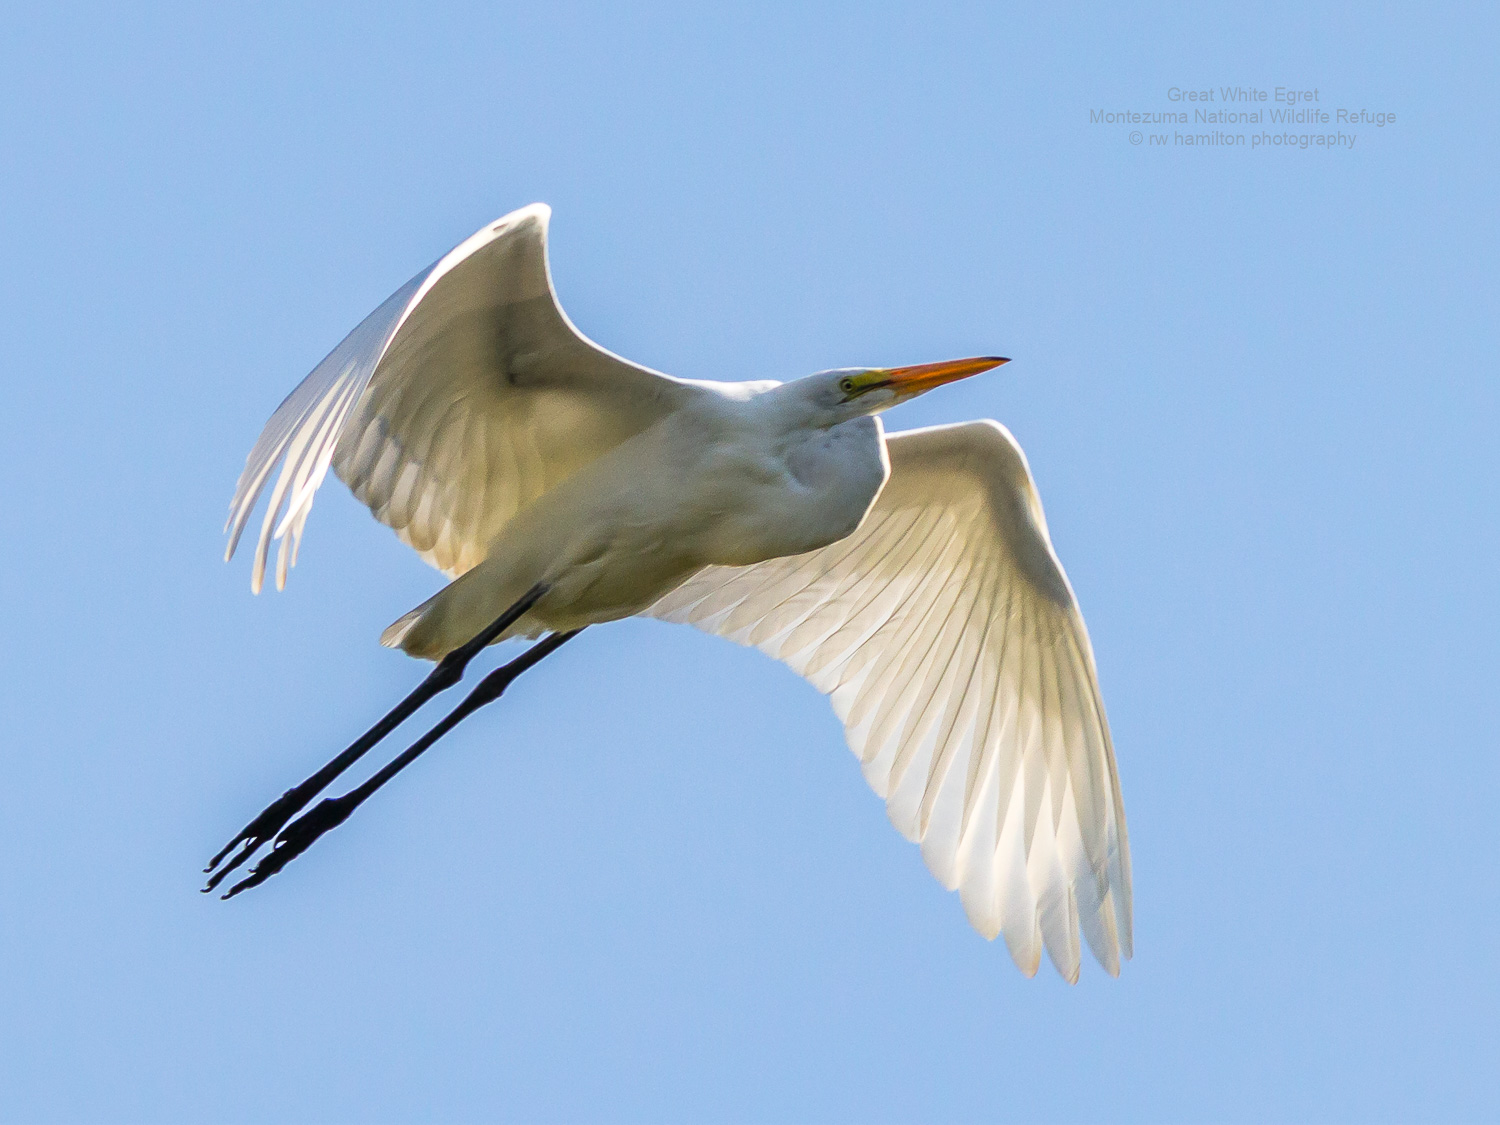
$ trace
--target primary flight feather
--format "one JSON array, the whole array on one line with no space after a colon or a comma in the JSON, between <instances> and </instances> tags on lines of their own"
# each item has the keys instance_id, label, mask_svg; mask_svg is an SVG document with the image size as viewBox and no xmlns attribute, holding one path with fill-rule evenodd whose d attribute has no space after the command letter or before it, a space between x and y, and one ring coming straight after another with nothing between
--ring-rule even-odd
<instances>
[{"instance_id":1,"label":"primary flight feather","mask_svg":"<svg viewBox=\"0 0 1500 1125\"><path fill-rule=\"evenodd\" d=\"M697 626L776 656L829 696L869 782L944 886L958 889L972 925L989 939L1001 933L1022 972L1035 973L1043 947L1066 980L1078 979L1081 936L1110 974L1131 951L1130 861L1118 776L1087 631L1051 541L1025 457L1005 427L988 420L886 434L877 413L914 395L1005 362L992 357L912 367L839 369L785 384L679 380L627 362L581 336L556 303L545 252L549 208L537 203L489 224L402 287L363 322L282 402L250 455L230 509L228 558L264 490L271 492L256 544L251 587L258 591L277 538L276 586L284 585L317 490L330 466L377 518L454 581L386 629L382 642L440 663L420 689L350 750L267 810L236 839L247 847L209 886L280 831L269 857L235 891L267 879L463 716L495 695L528 664L523 656L367 786L282 826L339 772L437 690L452 684L476 650L505 637L546 635L531 664L587 626L640 613Z\"/></svg>"}]
</instances>

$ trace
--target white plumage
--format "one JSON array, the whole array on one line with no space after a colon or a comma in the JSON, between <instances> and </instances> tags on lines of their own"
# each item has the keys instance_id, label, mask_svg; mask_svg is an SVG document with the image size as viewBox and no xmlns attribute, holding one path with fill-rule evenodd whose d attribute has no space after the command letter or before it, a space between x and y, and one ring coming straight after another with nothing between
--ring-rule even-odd
<instances>
[{"instance_id":1,"label":"white plumage","mask_svg":"<svg viewBox=\"0 0 1500 1125\"><path fill-rule=\"evenodd\" d=\"M546 262L547 207L534 204L490 224L408 283L356 328L279 407L251 454L231 505L229 555L280 462L257 544L252 587L260 590L272 538L282 538L275 578L283 586L317 489L330 465L377 517L454 582L387 630L384 641L433 659L463 644L537 583L548 591L506 635L560 631L640 613L696 626L768 652L828 694L871 786L945 886L958 889L972 925L988 938L1001 933L1021 970L1035 973L1043 946L1065 979L1077 980L1080 932L1109 973L1131 952L1130 860L1119 784L1087 631L1051 542L1025 457L1006 429L987 420L886 435L874 414L905 398L1004 361L984 359L910 368L837 370L790 383L727 384L673 379L618 358L579 335L556 304Z\"/></svg>"}]
</instances>

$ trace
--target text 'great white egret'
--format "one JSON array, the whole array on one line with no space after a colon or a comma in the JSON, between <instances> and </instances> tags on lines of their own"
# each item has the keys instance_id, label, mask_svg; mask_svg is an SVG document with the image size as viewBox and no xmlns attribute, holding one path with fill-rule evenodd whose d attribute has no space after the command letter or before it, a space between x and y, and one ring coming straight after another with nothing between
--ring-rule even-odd
<instances>
[{"instance_id":1,"label":"text 'great white egret'","mask_svg":"<svg viewBox=\"0 0 1500 1125\"><path fill-rule=\"evenodd\" d=\"M273 538L280 540L274 580L283 587L316 493L330 465L361 502L452 582L386 629L381 642L437 664L420 686L340 756L263 811L210 863L210 891L268 841L273 846L225 898L267 880L467 715L499 696L515 677L589 626L639 614L695 625L779 658L829 696L867 780L944 886L957 889L972 925L989 939L1001 933L1022 972L1035 973L1043 946L1065 979L1078 979L1081 935L1111 975L1131 952L1131 873L1119 781L1086 628L1052 544L1024 454L1004 426L985 420L886 434L878 412L923 392L1008 362L991 356L907 367L837 369L794 381L725 383L671 378L623 360L581 336L555 302L545 250L549 208L537 203L486 226L406 284L370 315L280 404L250 455L230 507L228 558L279 464L256 545L251 588L260 591ZM431 697L456 683L480 649L511 636L542 639L486 678L445 719L361 786L296 816L343 771Z\"/></svg>"}]
</instances>

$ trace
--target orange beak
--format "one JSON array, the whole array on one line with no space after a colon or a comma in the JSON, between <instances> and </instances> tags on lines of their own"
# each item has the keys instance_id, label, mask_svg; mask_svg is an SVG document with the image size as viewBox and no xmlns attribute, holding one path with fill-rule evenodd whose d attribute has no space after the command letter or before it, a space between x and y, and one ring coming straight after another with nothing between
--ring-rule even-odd
<instances>
[{"instance_id":1,"label":"orange beak","mask_svg":"<svg viewBox=\"0 0 1500 1125\"><path fill-rule=\"evenodd\" d=\"M989 370L1009 362L1006 357L976 357L971 358L890 369L882 383L903 396L918 394L942 385Z\"/></svg>"}]
</instances>

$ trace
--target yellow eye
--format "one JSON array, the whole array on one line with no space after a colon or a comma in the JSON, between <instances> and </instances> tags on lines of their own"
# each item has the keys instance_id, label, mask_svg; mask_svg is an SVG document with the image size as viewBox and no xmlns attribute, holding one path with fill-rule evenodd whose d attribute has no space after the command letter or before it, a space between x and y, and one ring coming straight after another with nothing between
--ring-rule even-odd
<instances>
[{"instance_id":1,"label":"yellow eye","mask_svg":"<svg viewBox=\"0 0 1500 1125\"><path fill-rule=\"evenodd\" d=\"M839 381L839 388L846 394L852 394L855 389L855 382L853 378L846 376Z\"/></svg>"}]
</instances>

